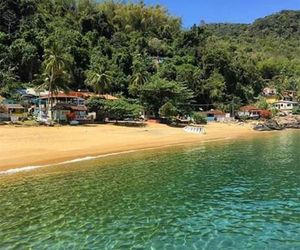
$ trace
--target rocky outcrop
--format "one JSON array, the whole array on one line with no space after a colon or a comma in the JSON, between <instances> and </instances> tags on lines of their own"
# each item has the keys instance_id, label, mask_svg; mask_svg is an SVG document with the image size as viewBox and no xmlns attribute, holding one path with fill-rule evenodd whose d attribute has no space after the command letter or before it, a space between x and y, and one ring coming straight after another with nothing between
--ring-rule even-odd
<instances>
[{"instance_id":1,"label":"rocky outcrop","mask_svg":"<svg viewBox=\"0 0 300 250\"><path fill-rule=\"evenodd\" d=\"M275 118L259 124L254 127L254 130L261 131L270 131L274 130L291 129L300 129L300 116L294 115L288 115L290 116L281 117L277 117Z\"/></svg>"},{"instance_id":2,"label":"rocky outcrop","mask_svg":"<svg viewBox=\"0 0 300 250\"><path fill-rule=\"evenodd\" d=\"M288 115L290 116L279 117L275 118L276 122L285 128L287 128L300 129L300 116L298 115Z\"/></svg>"}]
</instances>

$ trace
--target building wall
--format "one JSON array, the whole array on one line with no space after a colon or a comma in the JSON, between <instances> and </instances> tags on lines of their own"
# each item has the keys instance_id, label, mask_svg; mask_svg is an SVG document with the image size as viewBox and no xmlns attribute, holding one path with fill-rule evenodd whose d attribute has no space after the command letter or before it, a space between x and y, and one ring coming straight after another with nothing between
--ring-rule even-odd
<instances>
[{"instance_id":1,"label":"building wall","mask_svg":"<svg viewBox=\"0 0 300 250\"><path fill-rule=\"evenodd\" d=\"M293 110L293 108L297 106L297 105L290 103L278 103L274 106L279 110Z\"/></svg>"},{"instance_id":2,"label":"building wall","mask_svg":"<svg viewBox=\"0 0 300 250\"><path fill-rule=\"evenodd\" d=\"M56 110L53 112L53 116L54 120L62 122L66 122L68 121L67 116L68 112L69 113L71 112L68 110Z\"/></svg>"},{"instance_id":3,"label":"building wall","mask_svg":"<svg viewBox=\"0 0 300 250\"><path fill-rule=\"evenodd\" d=\"M0 121L9 121L10 119L10 115L7 113L0 113Z\"/></svg>"},{"instance_id":4,"label":"building wall","mask_svg":"<svg viewBox=\"0 0 300 250\"><path fill-rule=\"evenodd\" d=\"M241 119L243 117L250 118L254 118L252 119L256 118L259 118L260 114L259 111L240 111L239 110L238 115Z\"/></svg>"},{"instance_id":5,"label":"building wall","mask_svg":"<svg viewBox=\"0 0 300 250\"><path fill-rule=\"evenodd\" d=\"M66 122L68 121L68 117L66 116L72 111L68 110L55 110L53 114L54 120L57 121L62 122ZM87 112L85 111L75 111L75 120L79 121L83 121L87 120Z\"/></svg>"},{"instance_id":6,"label":"building wall","mask_svg":"<svg viewBox=\"0 0 300 250\"><path fill-rule=\"evenodd\" d=\"M268 97L264 97L266 98L266 102L269 104L273 104L278 101L278 98L275 96L266 96Z\"/></svg>"}]
</instances>

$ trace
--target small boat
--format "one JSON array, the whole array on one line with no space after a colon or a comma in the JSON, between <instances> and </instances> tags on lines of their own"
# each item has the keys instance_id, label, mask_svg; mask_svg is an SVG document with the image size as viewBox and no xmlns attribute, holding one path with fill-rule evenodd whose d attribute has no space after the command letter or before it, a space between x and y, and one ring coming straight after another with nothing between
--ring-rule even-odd
<instances>
[{"instance_id":1,"label":"small boat","mask_svg":"<svg viewBox=\"0 0 300 250\"><path fill-rule=\"evenodd\" d=\"M202 127L187 126L183 128L183 130L189 133L201 134L205 134L206 133L204 128Z\"/></svg>"}]
</instances>

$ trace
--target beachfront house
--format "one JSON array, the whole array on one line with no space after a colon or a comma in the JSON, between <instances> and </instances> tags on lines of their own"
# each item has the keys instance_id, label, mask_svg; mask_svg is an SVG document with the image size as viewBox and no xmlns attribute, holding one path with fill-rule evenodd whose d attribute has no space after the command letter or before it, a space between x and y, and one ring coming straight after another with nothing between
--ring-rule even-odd
<instances>
[{"instance_id":1,"label":"beachfront house","mask_svg":"<svg viewBox=\"0 0 300 250\"><path fill-rule=\"evenodd\" d=\"M83 123L87 123L91 121L88 117L87 112L87 107L84 105L77 105L65 103L57 103L53 108L53 116L54 120L59 122L61 123L73 121L77 121L82 124Z\"/></svg>"},{"instance_id":2,"label":"beachfront house","mask_svg":"<svg viewBox=\"0 0 300 250\"><path fill-rule=\"evenodd\" d=\"M282 100L280 101L279 101L275 103L274 102L274 107L279 111L285 113L292 113L293 109L299 107L299 103L296 101L292 101Z\"/></svg>"},{"instance_id":3,"label":"beachfront house","mask_svg":"<svg viewBox=\"0 0 300 250\"><path fill-rule=\"evenodd\" d=\"M297 100L297 93L296 91L286 90L288 91L284 91L282 96L282 100L287 101L291 101L296 102Z\"/></svg>"},{"instance_id":4,"label":"beachfront house","mask_svg":"<svg viewBox=\"0 0 300 250\"><path fill-rule=\"evenodd\" d=\"M208 122L215 122L213 121L219 122L223 122L227 120L228 119L230 119L230 114L227 114L219 110L211 110L209 111L203 112L204 116L205 115Z\"/></svg>"},{"instance_id":5,"label":"beachfront house","mask_svg":"<svg viewBox=\"0 0 300 250\"><path fill-rule=\"evenodd\" d=\"M68 94L64 93L59 93L49 97L49 95L45 95L37 99L36 102L37 108L36 106L35 115L38 116L44 116L49 117L51 116L50 105L50 101L52 98L53 111L52 109L53 115L53 119L58 122L66 122L74 120L80 123L86 123L90 121L90 118L88 117L87 108L85 104L85 99L81 98L69 93Z\"/></svg>"},{"instance_id":6,"label":"beachfront house","mask_svg":"<svg viewBox=\"0 0 300 250\"><path fill-rule=\"evenodd\" d=\"M254 106L248 105L249 106L245 106L241 107L237 114L238 118L251 119L259 119L260 117L260 109Z\"/></svg>"},{"instance_id":7,"label":"beachfront house","mask_svg":"<svg viewBox=\"0 0 300 250\"><path fill-rule=\"evenodd\" d=\"M245 106L241 107L236 116L240 119L258 119L263 118L267 119L271 118L272 114L273 113L269 110L264 109L260 109L254 106L248 105L249 106Z\"/></svg>"},{"instance_id":8,"label":"beachfront house","mask_svg":"<svg viewBox=\"0 0 300 250\"><path fill-rule=\"evenodd\" d=\"M18 104L14 104L4 103L5 104L0 104L0 120L3 121L10 121L15 122L20 120L26 117L25 109L22 105Z\"/></svg>"},{"instance_id":9,"label":"beachfront house","mask_svg":"<svg viewBox=\"0 0 300 250\"><path fill-rule=\"evenodd\" d=\"M261 95L265 98L267 103L270 104L274 104L277 100L278 102L278 94L276 89L274 88L273 88L268 87L264 88Z\"/></svg>"}]
</instances>

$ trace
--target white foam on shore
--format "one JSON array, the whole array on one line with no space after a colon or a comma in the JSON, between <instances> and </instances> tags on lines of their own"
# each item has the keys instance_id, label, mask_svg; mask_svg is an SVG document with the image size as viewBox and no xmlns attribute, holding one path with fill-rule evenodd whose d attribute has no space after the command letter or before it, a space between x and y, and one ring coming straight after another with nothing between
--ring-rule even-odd
<instances>
[{"instance_id":1,"label":"white foam on shore","mask_svg":"<svg viewBox=\"0 0 300 250\"><path fill-rule=\"evenodd\" d=\"M81 158L77 158L72 160L65 161L58 163L49 164L45 165L27 166L18 168L8 169L9 170L0 171L0 176L2 175L17 174L15 173L30 171L38 169L52 166L56 166L75 163L86 161L113 156L131 153L138 151L140 150L127 150L129 151L125 151L113 153L103 154L95 156L89 156Z\"/></svg>"},{"instance_id":2,"label":"white foam on shore","mask_svg":"<svg viewBox=\"0 0 300 250\"><path fill-rule=\"evenodd\" d=\"M8 174L12 174L20 172L28 171L43 167L44 166L26 166L28 167L23 167L19 168L11 169L3 171L0 171L0 175Z\"/></svg>"},{"instance_id":3,"label":"white foam on shore","mask_svg":"<svg viewBox=\"0 0 300 250\"><path fill-rule=\"evenodd\" d=\"M47 164L45 165L27 166L0 171L0 176L4 175L8 175L35 170L38 169L47 167L63 165L81 162L86 161L114 156L132 153L142 151L146 151L153 150L161 148L170 148L168 147L176 146L187 145L187 143L181 143L177 144L170 144L162 146L145 148L143 149L130 150L99 155L93 156L88 156L81 158L77 158L72 160L64 161L59 163ZM225 138L215 139L210 140L202 141L202 143L213 142L222 141L230 139L230 137Z\"/></svg>"}]
</instances>

